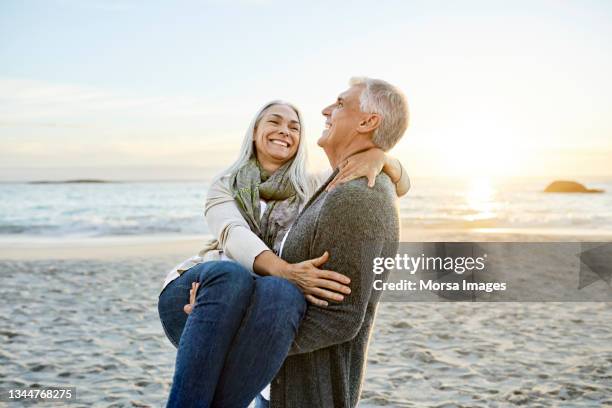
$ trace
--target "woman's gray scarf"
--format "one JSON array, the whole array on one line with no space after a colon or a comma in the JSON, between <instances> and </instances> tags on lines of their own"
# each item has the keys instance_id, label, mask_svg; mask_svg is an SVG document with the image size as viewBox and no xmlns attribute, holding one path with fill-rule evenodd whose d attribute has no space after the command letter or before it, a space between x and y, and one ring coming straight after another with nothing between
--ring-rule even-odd
<instances>
[{"instance_id":1,"label":"woman's gray scarf","mask_svg":"<svg viewBox=\"0 0 612 408\"><path fill-rule=\"evenodd\" d=\"M289 169L291 161L287 162L272 174L268 174L260 165L255 157L251 157L248 162L231 175L230 186L232 193L240 211L254 233L270 248L277 254L284 236L299 213L299 199L289 177ZM264 214L260 218L260 199L266 201L267 206Z\"/></svg>"}]
</instances>

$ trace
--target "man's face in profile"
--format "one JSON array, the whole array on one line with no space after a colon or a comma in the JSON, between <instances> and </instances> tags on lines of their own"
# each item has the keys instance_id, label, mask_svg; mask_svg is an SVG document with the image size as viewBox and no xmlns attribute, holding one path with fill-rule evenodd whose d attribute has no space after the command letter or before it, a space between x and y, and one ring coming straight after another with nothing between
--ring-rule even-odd
<instances>
[{"instance_id":1,"label":"man's face in profile","mask_svg":"<svg viewBox=\"0 0 612 408\"><path fill-rule=\"evenodd\" d=\"M353 136L356 132L361 120L363 120L364 114L360 108L360 98L361 94L364 89L365 85L354 85L339 95L334 103L323 109L322 114L326 117L325 127L318 141L318 145L327 149L332 149L342 143L344 139Z\"/></svg>"}]
</instances>

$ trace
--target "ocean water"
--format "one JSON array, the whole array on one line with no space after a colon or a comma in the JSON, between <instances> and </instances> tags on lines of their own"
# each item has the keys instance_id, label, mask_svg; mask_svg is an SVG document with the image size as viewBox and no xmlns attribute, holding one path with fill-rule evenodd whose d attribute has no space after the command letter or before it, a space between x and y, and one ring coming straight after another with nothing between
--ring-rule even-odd
<instances>
[{"instance_id":1,"label":"ocean water","mask_svg":"<svg viewBox=\"0 0 612 408\"><path fill-rule=\"evenodd\" d=\"M131 236L161 234L166 235L175 235L209 233L204 218L204 205L207 189L207 184L194 182L119 182L115 183L51 184L0 184L0 235L18 236L63 237Z\"/></svg>"},{"instance_id":2,"label":"ocean water","mask_svg":"<svg viewBox=\"0 0 612 408\"><path fill-rule=\"evenodd\" d=\"M413 182L413 188L400 202L401 215L404 223L428 227L516 228L525 229L571 229L590 230L602 232L612 230L612 179L580 180L590 188L604 189L604 193L594 194L578 194L542 193L551 180L539 179L518 179L502 181L492 181L484 178L464 182L433 179Z\"/></svg>"},{"instance_id":3,"label":"ocean water","mask_svg":"<svg viewBox=\"0 0 612 408\"><path fill-rule=\"evenodd\" d=\"M6 183L0 184L0 236L9 237L89 237L206 234L208 230L203 215L204 202L208 185L203 182L117 182L84 184L44 184ZM436 179L413 179L413 189L399 202L403 224L419 227L464 228L521 228L576 229L598 232L612 231L612 180L584 180L588 187L604 189L603 194L549 194L541 192L547 184L547 180L512 180L503 182L481 179L464 182Z\"/></svg>"}]
</instances>

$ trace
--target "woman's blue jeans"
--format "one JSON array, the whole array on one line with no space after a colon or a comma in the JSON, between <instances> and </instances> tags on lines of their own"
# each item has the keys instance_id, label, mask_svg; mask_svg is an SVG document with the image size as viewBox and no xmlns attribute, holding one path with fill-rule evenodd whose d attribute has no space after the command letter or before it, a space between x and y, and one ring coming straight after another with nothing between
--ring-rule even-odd
<instances>
[{"instance_id":1,"label":"woman's blue jeans","mask_svg":"<svg viewBox=\"0 0 612 408\"><path fill-rule=\"evenodd\" d=\"M245 408L275 376L285 359L306 309L305 299L298 288L285 279L273 277L255 277L238 263L229 261L211 261L194 266L168 285L160 295L158 307L163 327L172 344L178 347L174 377L167 407L206 407ZM183 310L183 306L189 302L189 292L192 282L200 282L193 311L189 316Z\"/></svg>"}]
</instances>

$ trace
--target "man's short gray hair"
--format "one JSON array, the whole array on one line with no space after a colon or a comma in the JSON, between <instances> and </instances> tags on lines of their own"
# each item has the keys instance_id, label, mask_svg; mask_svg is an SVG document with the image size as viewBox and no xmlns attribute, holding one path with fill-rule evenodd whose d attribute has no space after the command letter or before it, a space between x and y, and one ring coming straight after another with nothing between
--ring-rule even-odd
<instances>
[{"instance_id":1,"label":"man's short gray hair","mask_svg":"<svg viewBox=\"0 0 612 408\"><path fill-rule=\"evenodd\" d=\"M349 82L350 86L359 85L364 85L365 87L360 97L360 108L362 112L371 113L376 113L382 116L382 120L380 125L375 131L373 135L373 142L384 151L390 150L401 138L407 129L409 120L408 104L405 95L398 89L394 86L383 80L364 77L352 77Z\"/></svg>"}]
</instances>

